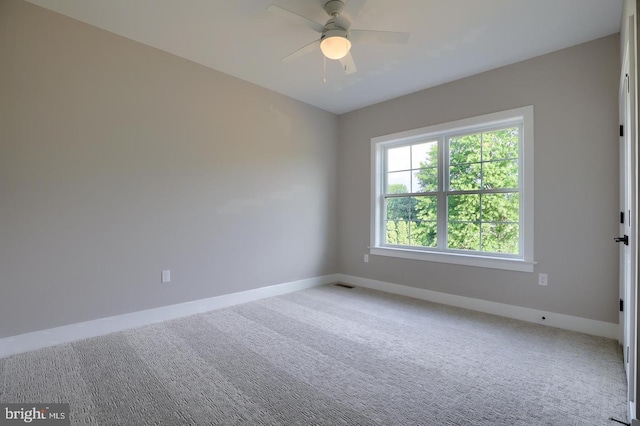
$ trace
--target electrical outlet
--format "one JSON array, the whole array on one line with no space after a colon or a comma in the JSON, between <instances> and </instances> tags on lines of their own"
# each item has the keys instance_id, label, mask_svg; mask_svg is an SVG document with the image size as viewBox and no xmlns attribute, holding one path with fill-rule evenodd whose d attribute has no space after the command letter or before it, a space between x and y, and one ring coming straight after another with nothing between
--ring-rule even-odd
<instances>
[{"instance_id":1,"label":"electrical outlet","mask_svg":"<svg viewBox=\"0 0 640 426\"><path fill-rule=\"evenodd\" d=\"M171 271L169 270L163 270L161 274L161 282L164 283L169 283L171 280Z\"/></svg>"},{"instance_id":2,"label":"electrical outlet","mask_svg":"<svg viewBox=\"0 0 640 426\"><path fill-rule=\"evenodd\" d=\"M542 286L548 286L548 274L544 273L540 273L538 279L538 284Z\"/></svg>"},{"instance_id":3,"label":"electrical outlet","mask_svg":"<svg viewBox=\"0 0 640 426\"><path fill-rule=\"evenodd\" d=\"M367 263L369 262L369 256L368 254L364 254L364 262Z\"/></svg>"}]
</instances>

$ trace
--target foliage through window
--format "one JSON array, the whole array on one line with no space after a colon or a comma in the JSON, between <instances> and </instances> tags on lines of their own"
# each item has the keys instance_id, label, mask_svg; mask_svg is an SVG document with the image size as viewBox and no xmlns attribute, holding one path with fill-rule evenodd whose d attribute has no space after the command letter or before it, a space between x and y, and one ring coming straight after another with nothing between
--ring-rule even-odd
<instances>
[{"instance_id":1,"label":"foliage through window","mask_svg":"<svg viewBox=\"0 0 640 426\"><path fill-rule=\"evenodd\" d=\"M532 174L522 173L531 167L524 157L532 156L532 147L525 151L525 144L533 144L525 135L525 126L531 135L530 122L525 123L525 117L532 121L532 107L402 133L374 139L374 217L373 248L387 248L432 253L466 254L476 256L532 261L532 226L523 219L532 220L532 195L525 190L531 185Z\"/></svg>"}]
</instances>

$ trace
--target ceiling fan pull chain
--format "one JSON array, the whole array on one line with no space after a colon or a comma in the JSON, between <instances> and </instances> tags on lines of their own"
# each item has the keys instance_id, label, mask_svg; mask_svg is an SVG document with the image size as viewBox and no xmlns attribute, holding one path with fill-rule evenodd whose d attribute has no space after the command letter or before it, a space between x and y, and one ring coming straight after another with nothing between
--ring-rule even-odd
<instances>
[{"instance_id":1,"label":"ceiling fan pull chain","mask_svg":"<svg viewBox=\"0 0 640 426\"><path fill-rule=\"evenodd\" d=\"M326 74L326 56L323 55L323 84L325 84L327 83Z\"/></svg>"}]
</instances>

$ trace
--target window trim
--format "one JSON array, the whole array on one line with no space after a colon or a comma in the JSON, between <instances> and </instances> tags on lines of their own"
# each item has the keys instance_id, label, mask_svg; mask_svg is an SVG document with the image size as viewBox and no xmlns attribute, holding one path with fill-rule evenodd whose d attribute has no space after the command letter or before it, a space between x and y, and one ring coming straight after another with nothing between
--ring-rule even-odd
<instances>
[{"instance_id":1,"label":"window trim","mask_svg":"<svg viewBox=\"0 0 640 426\"><path fill-rule=\"evenodd\" d=\"M536 263L534 257L534 146L533 123L533 105L518 108L395 133L371 138L371 159L370 254L410 259L517 271L532 272ZM383 154L384 148L393 145L402 145L441 137L445 134L473 131L486 127L490 127L513 123L516 120L522 120L521 167L519 171L522 232L522 257L516 258L493 253L483 254L475 252L465 253L449 251L422 250L408 247L388 246L382 245L383 219L382 203L379 197L383 197L384 173ZM444 191L444 179L442 175L439 184L440 192ZM440 162L447 156L444 149L439 152Z\"/></svg>"}]
</instances>

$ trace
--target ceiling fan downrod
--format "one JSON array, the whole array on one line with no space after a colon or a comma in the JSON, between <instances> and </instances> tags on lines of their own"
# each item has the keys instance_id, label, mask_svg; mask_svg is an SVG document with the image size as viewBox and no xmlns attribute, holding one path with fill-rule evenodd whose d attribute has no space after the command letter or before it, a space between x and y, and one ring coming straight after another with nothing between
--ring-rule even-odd
<instances>
[{"instance_id":1,"label":"ceiling fan downrod","mask_svg":"<svg viewBox=\"0 0 640 426\"><path fill-rule=\"evenodd\" d=\"M342 11L343 10L345 5L343 1L341 0L331 0L324 4L324 9L328 15L335 18L335 17L339 16Z\"/></svg>"}]
</instances>

